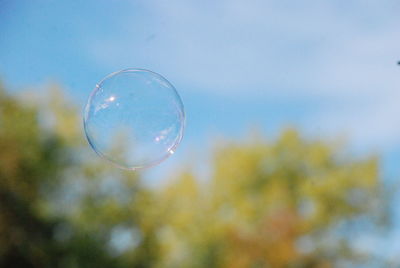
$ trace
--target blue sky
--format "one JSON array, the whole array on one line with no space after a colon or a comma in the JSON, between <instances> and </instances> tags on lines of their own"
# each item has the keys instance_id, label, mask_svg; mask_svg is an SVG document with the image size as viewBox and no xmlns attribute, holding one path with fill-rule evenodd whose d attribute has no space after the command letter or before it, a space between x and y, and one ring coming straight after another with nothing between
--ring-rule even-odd
<instances>
[{"instance_id":1,"label":"blue sky","mask_svg":"<svg viewBox=\"0 0 400 268\"><path fill-rule=\"evenodd\" d=\"M268 135L273 135L284 126L295 125L311 136L346 137L354 149L365 151L380 151L385 159L385 173L393 175L400 174L398 162L400 158L400 67L395 64L399 59L400 38L398 12L400 5L399 1L303 1L299 3L284 0L250 1L227 0L215 1L152 0L146 1L58 1L52 0L30 1L17 1L1 0L0 5L0 75L8 86L15 89L57 81L64 85L78 105L82 106L96 82L109 73L129 67L138 67L153 70L168 78L181 94L187 110L188 120L185 146L203 143L216 135L238 138L242 136L253 126L257 125Z\"/></svg>"},{"instance_id":2,"label":"blue sky","mask_svg":"<svg viewBox=\"0 0 400 268\"><path fill-rule=\"evenodd\" d=\"M0 0L0 76L9 88L18 91L25 87L38 86L54 81L60 82L78 106L82 108L93 86L109 73L130 67L146 68L159 73L171 81L181 94L187 113L187 129L180 153L175 154L165 165L179 166L185 153L193 149L199 151L215 137L242 138L252 127L257 126L268 136L274 136L283 126L294 125L310 136L331 138L346 137L353 151L378 152L382 155L385 176L392 179L400 176L400 67L396 64L400 57L400 21L399 16L400 2L395 0L339 0L335 1L241 0L200 1L186 0L159 0L133 1L113 0L63 1L51 0L29 1Z\"/></svg>"}]
</instances>

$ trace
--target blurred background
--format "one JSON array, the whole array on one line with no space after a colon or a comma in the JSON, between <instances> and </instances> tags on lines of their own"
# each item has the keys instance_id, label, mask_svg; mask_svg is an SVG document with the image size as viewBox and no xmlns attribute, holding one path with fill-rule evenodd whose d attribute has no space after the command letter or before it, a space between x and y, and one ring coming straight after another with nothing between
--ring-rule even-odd
<instances>
[{"instance_id":1,"label":"blurred background","mask_svg":"<svg viewBox=\"0 0 400 268\"><path fill-rule=\"evenodd\" d=\"M0 0L0 267L238 267L400 267L400 211L397 206L400 170L400 67L399 2L394 0L374 1L316 1L257 0L185 1L181 0L111 1ZM162 74L177 88L185 105L187 116L185 138L175 154L159 166L139 172L129 172L116 169L96 155L85 140L82 125L82 111L91 90L106 74L130 67L145 68Z\"/></svg>"}]
</instances>

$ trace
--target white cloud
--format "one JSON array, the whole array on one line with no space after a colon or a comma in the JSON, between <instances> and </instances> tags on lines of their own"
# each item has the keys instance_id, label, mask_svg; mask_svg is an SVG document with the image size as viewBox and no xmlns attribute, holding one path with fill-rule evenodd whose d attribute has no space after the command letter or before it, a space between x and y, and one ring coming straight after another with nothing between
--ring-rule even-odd
<instances>
[{"instance_id":1,"label":"white cloud","mask_svg":"<svg viewBox=\"0 0 400 268\"><path fill-rule=\"evenodd\" d=\"M400 133L399 115L400 110L398 89L400 85L400 68L395 64L399 58L400 37L396 11L399 4L394 1L380 1L316 2L311 0L300 2L275 0L267 1L256 0L246 1L232 0L212 1L152 0L142 6L144 17L126 17L122 31L106 38L101 42L91 42L90 50L98 63L114 67L134 65L152 69L161 73L188 90L199 90L226 96L269 98L277 96L291 98L317 97L332 100L332 106L320 111L313 118L324 130L343 129L349 130L354 137L371 142L378 140L395 141Z\"/></svg>"},{"instance_id":2,"label":"white cloud","mask_svg":"<svg viewBox=\"0 0 400 268\"><path fill-rule=\"evenodd\" d=\"M399 42L396 25L389 19L381 16L381 12L361 9L362 4L352 8L354 14L346 14L346 7L337 7L327 3L313 4L309 1L294 6L286 1L221 1L217 3L192 1L148 1L144 8L148 18L128 17L124 26L124 32L99 42L93 42L91 50L102 63L120 65L128 62L157 67L194 88L221 92L225 94L237 94L261 89L271 93L279 88L300 94L317 91L322 94L326 91L344 91L363 90L365 81L375 83L383 78L386 82L392 73L388 73L383 77L375 71L394 64L395 58L389 59L397 50ZM363 16L372 16L363 23ZM372 71L377 76L369 75Z\"/></svg>"}]
</instances>

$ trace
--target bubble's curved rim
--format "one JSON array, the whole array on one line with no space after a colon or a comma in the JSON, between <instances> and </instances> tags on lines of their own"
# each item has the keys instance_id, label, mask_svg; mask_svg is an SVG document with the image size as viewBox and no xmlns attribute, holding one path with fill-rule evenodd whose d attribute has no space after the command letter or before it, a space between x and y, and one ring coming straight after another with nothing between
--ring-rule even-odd
<instances>
[{"instance_id":1,"label":"bubble's curved rim","mask_svg":"<svg viewBox=\"0 0 400 268\"><path fill-rule=\"evenodd\" d=\"M140 170L150 168L161 163L174 153L176 149L182 141L184 132L186 125L186 117L185 112L184 105L180 96L176 89L166 78L159 74L155 72L146 69L138 68L128 68L122 70L111 73L103 78L95 87L91 92L86 102L83 119L83 123L85 135L88 142L92 148L101 158L105 159L112 164L117 167L121 169L132 171ZM88 135L87 126L86 121L87 121L90 108L94 94L100 89L102 84L107 80L115 76L125 72L145 72L157 76L163 80L166 81L175 94L179 102L180 110L179 116L182 123L177 140L166 152L163 156L154 160L147 162L142 163L139 165L132 167L125 166L118 163L113 160L106 155L99 151L94 148L96 148L90 139Z\"/></svg>"}]
</instances>

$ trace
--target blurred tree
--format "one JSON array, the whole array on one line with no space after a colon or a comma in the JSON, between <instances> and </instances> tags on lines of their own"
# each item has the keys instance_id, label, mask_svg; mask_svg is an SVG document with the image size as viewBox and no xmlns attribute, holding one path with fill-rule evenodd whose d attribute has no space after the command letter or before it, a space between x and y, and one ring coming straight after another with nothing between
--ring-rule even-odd
<instances>
[{"instance_id":1,"label":"blurred tree","mask_svg":"<svg viewBox=\"0 0 400 268\"><path fill-rule=\"evenodd\" d=\"M118 241L111 243L117 234L115 227L127 225L131 230L135 225L135 219L140 214L131 214L133 199L146 194L139 186L136 173L121 172L96 161L91 152L83 146L84 142L79 116L76 109L67 102L58 87L54 85L44 94L46 98L40 99L26 92L22 99L8 95L0 86L0 267L151 267L151 262L155 260L156 246L152 246L151 233L147 233L141 241L134 246L140 254L129 257L129 261L124 261L115 252L114 248Z\"/></svg>"},{"instance_id":2,"label":"blurred tree","mask_svg":"<svg viewBox=\"0 0 400 268\"><path fill-rule=\"evenodd\" d=\"M68 161L62 154L63 146L62 141L55 136L42 136L37 119L37 109L30 107L24 107L14 99L10 97L1 89L0 94L0 210L1 215L0 222L0 267L49 267L51 261L45 252L53 252L50 254L57 254L51 239L53 227L56 222L42 218L38 210L38 201L41 197L41 186L49 184L52 180Z\"/></svg>"},{"instance_id":3,"label":"blurred tree","mask_svg":"<svg viewBox=\"0 0 400 268\"><path fill-rule=\"evenodd\" d=\"M209 178L203 178L190 171L181 172L171 183L153 189L144 187L139 173L121 171L103 163L89 148L83 138L80 116L58 87L54 84L42 100L25 92L22 98L12 97L0 88L0 267L58 267L62 268L85 267L163 267L230 267L335 267L345 261L360 265L369 261L373 256L360 252L351 241L359 227L368 226L373 233L378 225L385 226L386 202L378 170L378 158L355 159L346 156L337 145L321 141L310 141L303 138L294 130L286 130L274 143L252 137L248 143L222 143L216 148L211 164L213 172Z\"/></svg>"},{"instance_id":4,"label":"blurred tree","mask_svg":"<svg viewBox=\"0 0 400 268\"><path fill-rule=\"evenodd\" d=\"M347 156L336 146L320 141L308 141L300 137L296 131L290 129L282 133L276 142L267 143L259 139L252 139L251 143L219 145L217 149L212 164L213 173L210 179L198 178L189 172L182 175L158 196L164 220L161 239L163 256L160 267L336 267L344 261L360 265L373 259L373 254L359 252L352 243L352 238L357 237L357 229L362 230L364 226L369 224L376 227L385 225L387 213L386 200L379 176L377 157L356 160ZM372 233L378 229L371 228Z\"/></svg>"}]
</instances>

